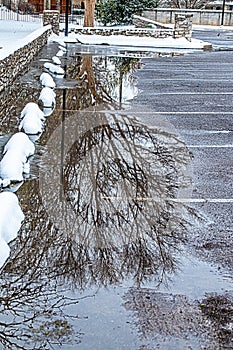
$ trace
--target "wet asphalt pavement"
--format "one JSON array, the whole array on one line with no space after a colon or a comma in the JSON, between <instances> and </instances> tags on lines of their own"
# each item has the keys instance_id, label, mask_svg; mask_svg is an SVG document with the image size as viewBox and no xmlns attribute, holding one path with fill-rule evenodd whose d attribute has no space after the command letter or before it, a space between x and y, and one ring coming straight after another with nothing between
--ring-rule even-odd
<instances>
[{"instance_id":1,"label":"wet asphalt pavement","mask_svg":"<svg viewBox=\"0 0 233 350\"><path fill-rule=\"evenodd\" d=\"M99 189L102 204L107 202L116 206L123 202L123 209L134 208L131 203L142 203L144 217L132 221L129 215L127 224L116 226L117 240L116 249L102 249L101 239L105 239L105 231L111 235L114 230L93 230L100 221L91 219L91 230L87 230L90 215L86 216L77 231L83 238L84 248L78 242L79 235L69 236L71 230L59 230L52 223L59 223L59 215L52 222L44 208L59 208L59 202L54 194L54 161L60 166L60 148L53 144L51 158L44 157L49 146L54 139L62 144L61 117L64 111L64 80L58 81L56 109L48 120L46 129L40 145L40 177L45 173L52 182L44 181L46 191L41 192L42 182L35 178L25 182L18 192L21 204L27 217L13 253L11 263L2 278L16 275L9 285L2 283L3 300L12 290L12 302L8 297L6 305L22 309L22 320L31 312L39 308L43 319L32 318L33 323L23 329L31 338L32 346L21 336L22 332L15 320L4 327L7 340L15 337L15 347L3 345L0 349L7 350L18 349L21 343L25 349L103 350L215 350L232 349L233 300L232 287L233 253L232 222L232 149L233 119L232 83L233 79L233 37L230 31L224 32L201 31L193 33L195 37L214 43L213 51L198 51L172 55L164 53L153 58L142 58L142 68L133 72L137 79L138 94L123 110L104 105L92 115L90 110L79 115L77 105L80 100L85 107L88 79L74 89L67 89L66 130L84 130L91 124L90 132L83 132L88 141L85 147L94 144L92 157L84 156L85 163L79 160L82 149L70 147L67 160L67 189L74 194L81 190L79 209L92 194L93 181L90 165L102 175L108 186L107 195ZM191 221L191 227L185 225L185 217L177 204L177 211L156 211L160 187L165 190L161 196L172 195L173 185L182 188L180 173L193 182L174 198L186 204L201 216L201 220ZM144 172L148 180L148 191L137 192L137 198L130 196L124 207L123 192L117 192L118 198L112 191L121 181L121 175L112 178L113 170L124 169L119 161L123 154L127 165L127 173L131 171L130 186L143 182ZM21 93L17 92L18 99L24 104L24 96L35 100L39 90L38 78L41 72L44 56L42 60L35 62L32 71L22 79L26 86ZM94 60L89 52L82 57L71 56L74 61L69 67L71 73L76 71L79 65L86 66L87 76L93 78L93 72L105 61L100 75L103 79L108 60ZM2 117L2 129L7 134L16 128L17 114L10 109L5 115L14 119L11 123ZM144 244L128 244L126 240L131 224L136 226ZM146 236L149 231L144 218L153 218L156 236ZM180 238L172 221L181 215L178 224L183 227ZM178 250L187 226L189 230L183 249ZM174 164L178 176L170 177L169 163ZM34 286L40 285L42 276L46 282L39 294ZM99 213L99 206L91 202L90 211ZM15 293L19 284L24 295ZM111 47L97 49L111 53ZM83 226L88 233L86 237L81 235ZM29 290L32 302L27 306ZM51 298L51 312L46 311ZM137 277L142 275L143 279L136 284ZM45 54L51 56L52 46ZM109 156L115 168L110 168ZM99 121L100 128L92 128ZM96 140L102 140L98 149ZM135 164L141 165L139 173ZM67 215L67 223L73 222ZM150 140L156 140L155 147ZM103 152L105 145L109 152ZM63 300L68 296L68 304ZM52 307L57 303L58 309Z\"/></svg>"},{"instance_id":2,"label":"wet asphalt pavement","mask_svg":"<svg viewBox=\"0 0 233 350\"><path fill-rule=\"evenodd\" d=\"M232 237L232 206L233 198L232 173L233 156L232 152L233 130L233 91L232 87L233 71L233 33L229 31L219 33L215 32L194 32L194 37L213 43L214 51L198 52L185 55L172 57L162 57L155 60L144 59L142 69L137 73L138 81L138 88L142 91L132 103L142 109L142 104L148 108L148 115L153 113L171 123L174 130L185 142L193 156L193 184L192 193L189 193L190 198L189 202L194 204L206 217L208 222L207 226L196 229L191 243L201 255L211 262L216 262L220 264L219 269L223 266L228 268L231 275L233 266Z\"/></svg>"}]
</instances>

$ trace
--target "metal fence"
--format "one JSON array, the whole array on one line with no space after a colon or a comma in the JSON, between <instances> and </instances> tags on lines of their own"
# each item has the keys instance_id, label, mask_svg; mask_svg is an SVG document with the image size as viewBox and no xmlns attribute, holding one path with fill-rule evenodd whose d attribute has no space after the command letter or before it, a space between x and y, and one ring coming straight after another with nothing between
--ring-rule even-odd
<instances>
[{"instance_id":1,"label":"metal fence","mask_svg":"<svg viewBox=\"0 0 233 350\"><path fill-rule=\"evenodd\" d=\"M83 26L84 22L84 15L75 15L73 14L68 16L68 23L73 24L80 26ZM103 25L101 21L99 21L96 17L94 20L94 26L101 26ZM60 23L65 23L65 14L60 14Z\"/></svg>"},{"instance_id":2,"label":"metal fence","mask_svg":"<svg viewBox=\"0 0 233 350\"><path fill-rule=\"evenodd\" d=\"M43 18L43 15L41 14L29 13L21 13L23 12L18 9L13 10L15 11L9 9L4 6L1 6L0 9L0 20L13 20L17 21L36 22L41 22Z\"/></svg>"},{"instance_id":3,"label":"metal fence","mask_svg":"<svg viewBox=\"0 0 233 350\"><path fill-rule=\"evenodd\" d=\"M14 10L11 5L11 9L6 6L0 5L0 20L13 20L17 21L38 22L42 22L43 20L43 9L39 8L39 4L37 8L35 5L22 8L15 5ZM69 9L69 13L68 20L69 18L69 23L75 24L81 26L83 26L84 20L84 10L77 8L73 6ZM60 23L65 23L65 13L61 13L60 16ZM101 25L101 24L96 18L95 21L95 25Z\"/></svg>"},{"instance_id":4,"label":"metal fence","mask_svg":"<svg viewBox=\"0 0 233 350\"><path fill-rule=\"evenodd\" d=\"M20 5L18 8L15 4L14 9L11 5L11 8L6 6L0 5L0 20L11 20L32 22L41 22L43 19L43 8L40 8L40 7L39 3L38 6L33 5L33 7L30 5L23 8L22 9ZM77 24L78 25L82 26L84 21L84 11L79 9L78 11L75 7L73 8L72 6L72 9L69 9L69 23ZM64 12L60 14L60 22L63 23L65 22L65 10Z\"/></svg>"},{"instance_id":5,"label":"metal fence","mask_svg":"<svg viewBox=\"0 0 233 350\"><path fill-rule=\"evenodd\" d=\"M82 15L69 15L68 18L69 23L75 24L81 26L83 26L84 20L84 16ZM65 23L65 14L60 14L60 23Z\"/></svg>"},{"instance_id":6,"label":"metal fence","mask_svg":"<svg viewBox=\"0 0 233 350\"><path fill-rule=\"evenodd\" d=\"M19 10L17 9L13 11L3 6L1 7L0 8L0 20L11 20L32 22L41 22L43 19L43 13L36 13L38 12L30 13L23 13ZM84 21L84 15L71 14L67 17L69 18L69 23L77 24L78 25L82 26ZM65 21L65 14L63 13L61 14L60 15L60 23L64 23Z\"/></svg>"}]
</instances>

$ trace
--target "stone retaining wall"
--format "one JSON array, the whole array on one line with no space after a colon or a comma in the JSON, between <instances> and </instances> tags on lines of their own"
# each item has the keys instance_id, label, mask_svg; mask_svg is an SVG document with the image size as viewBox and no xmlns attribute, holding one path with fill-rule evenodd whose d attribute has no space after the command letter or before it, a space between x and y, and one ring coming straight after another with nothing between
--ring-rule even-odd
<instances>
[{"instance_id":1,"label":"stone retaining wall","mask_svg":"<svg viewBox=\"0 0 233 350\"><path fill-rule=\"evenodd\" d=\"M142 16L134 15L133 18L133 24L138 28L146 28L148 29L150 27L161 29L168 29L168 28L165 23L164 25L160 23Z\"/></svg>"},{"instance_id":2,"label":"stone retaining wall","mask_svg":"<svg viewBox=\"0 0 233 350\"><path fill-rule=\"evenodd\" d=\"M157 21L163 23L175 23L175 14L180 12L189 14L193 14L192 23L198 25L214 25L218 26L221 25L222 14L222 10L205 10L183 9L157 8L153 10L143 11L142 16L152 20ZM233 25L233 11L224 11L224 25L231 26Z\"/></svg>"},{"instance_id":3,"label":"stone retaining wall","mask_svg":"<svg viewBox=\"0 0 233 350\"><path fill-rule=\"evenodd\" d=\"M146 37L161 38L165 38L173 35L173 30L171 29L145 29L141 28L129 29L120 29L106 28L108 29L103 28L97 29L99 28L78 28L73 30L76 34L93 35L100 35L104 36L117 35L131 36Z\"/></svg>"},{"instance_id":4,"label":"stone retaining wall","mask_svg":"<svg viewBox=\"0 0 233 350\"><path fill-rule=\"evenodd\" d=\"M187 14L183 13L180 13L175 15L175 23L174 28L169 28L168 26L162 25L156 22L143 17L138 16L134 16L133 22L136 28L100 28L77 28L72 30L78 34L90 35L94 35L109 36L113 35L136 36L140 37L163 38L171 37L175 38L186 37L184 38L191 39L192 23L192 15Z\"/></svg>"},{"instance_id":5,"label":"stone retaining wall","mask_svg":"<svg viewBox=\"0 0 233 350\"><path fill-rule=\"evenodd\" d=\"M42 48L46 44L49 37L51 33L51 26L47 26L40 34L39 36L30 41L22 47L16 49L13 53L6 57L0 60L0 93L6 87L10 85L19 74L25 70L26 70L29 64Z\"/></svg>"},{"instance_id":6,"label":"stone retaining wall","mask_svg":"<svg viewBox=\"0 0 233 350\"><path fill-rule=\"evenodd\" d=\"M43 25L45 26L50 24L52 26L52 30L55 34L59 35L59 26L60 16L60 12L56 10L45 10L43 13Z\"/></svg>"},{"instance_id":7,"label":"stone retaining wall","mask_svg":"<svg viewBox=\"0 0 233 350\"><path fill-rule=\"evenodd\" d=\"M168 32L175 38L185 37L187 40L191 40L192 32L192 19L193 15L192 14L182 13L175 13L175 16L174 21L175 19L174 27L172 30L171 27L167 26L147 18L140 16L134 16L133 21L133 22L136 27L145 28L151 27L156 28L160 28L159 33L161 32L161 29L165 30Z\"/></svg>"},{"instance_id":8,"label":"stone retaining wall","mask_svg":"<svg viewBox=\"0 0 233 350\"><path fill-rule=\"evenodd\" d=\"M174 37L176 38L180 37L184 37L189 40L191 40L192 34L192 19L193 15L192 14L180 13L176 13L175 16L174 33Z\"/></svg>"}]
</instances>

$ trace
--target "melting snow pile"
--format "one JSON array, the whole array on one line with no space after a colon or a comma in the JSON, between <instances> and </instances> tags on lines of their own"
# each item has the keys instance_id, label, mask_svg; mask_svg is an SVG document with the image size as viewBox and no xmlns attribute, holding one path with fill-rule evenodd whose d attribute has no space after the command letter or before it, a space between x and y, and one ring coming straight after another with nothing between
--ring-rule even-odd
<instances>
[{"instance_id":1,"label":"melting snow pile","mask_svg":"<svg viewBox=\"0 0 233 350\"><path fill-rule=\"evenodd\" d=\"M0 174L2 185L7 185L3 181L7 182L8 185L12 180L12 182L16 181L17 182L23 181L23 173L29 173L30 167L28 160L29 157L35 153L35 147L26 134L20 132L15 134L14 134L5 146L2 159L0 163Z\"/></svg>"},{"instance_id":2,"label":"melting snow pile","mask_svg":"<svg viewBox=\"0 0 233 350\"><path fill-rule=\"evenodd\" d=\"M11 190L13 191L12 185L16 182L19 183L24 181L24 175L30 173L30 166L29 159L35 152L35 145L30 139L41 135L44 127L47 116L51 114L56 102L56 95L54 91L55 83L51 75L45 72L40 75L40 81L42 88L38 103L42 103L43 112L37 103L33 102L26 104L21 113L21 120L18 129L24 131L14 134L6 144L3 151L3 156L0 162L0 187L4 192L0 192L0 268L4 265L10 254L10 248L9 243L16 238L22 222L25 217L19 205L17 196L13 192L8 192L5 188L11 185ZM50 72L57 74L64 75L64 71L60 66L61 62L59 58L55 56L52 59L53 63L48 63L44 65ZM63 53L67 50L61 47L59 51Z\"/></svg>"},{"instance_id":3,"label":"melting snow pile","mask_svg":"<svg viewBox=\"0 0 233 350\"><path fill-rule=\"evenodd\" d=\"M2 179L5 180L9 180L9 184L11 182L19 182L24 180L23 174L27 172L28 170L28 166L26 166L26 164L22 159L17 152L12 151L8 151L4 156L0 163L0 174Z\"/></svg>"},{"instance_id":4,"label":"melting snow pile","mask_svg":"<svg viewBox=\"0 0 233 350\"><path fill-rule=\"evenodd\" d=\"M64 47L60 46L59 45L59 50L57 54L55 54L57 55L52 57L52 62L48 62L44 63L44 68L46 69L53 74L61 76L63 76L65 75L65 71L64 70L60 65L61 65L61 60L58 58L60 57L64 54L66 50Z\"/></svg>"},{"instance_id":5,"label":"melting snow pile","mask_svg":"<svg viewBox=\"0 0 233 350\"><path fill-rule=\"evenodd\" d=\"M9 151L15 151L17 150L20 154L26 158L27 158L35 153L35 145L31 142L26 134L21 132L18 132L12 136L5 146L3 152L4 154Z\"/></svg>"},{"instance_id":6,"label":"melting snow pile","mask_svg":"<svg viewBox=\"0 0 233 350\"><path fill-rule=\"evenodd\" d=\"M52 89L56 88L54 87L56 86L54 81L50 74L49 74L45 72L41 74L40 79L40 80L42 87L48 87Z\"/></svg>"},{"instance_id":7,"label":"melting snow pile","mask_svg":"<svg viewBox=\"0 0 233 350\"><path fill-rule=\"evenodd\" d=\"M41 103L44 109L45 108L53 108L55 106L56 100L55 101L56 96L55 92L50 88L48 87L44 87L41 91L39 98L39 103Z\"/></svg>"},{"instance_id":8,"label":"melting snow pile","mask_svg":"<svg viewBox=\"0 0 233 350\"><path fill-rule=\"evenodd\" d=\"M50 71L52 73L58 75L64 75L65 73L63 69L64 68L62 68L56 64L48 62L47 61L44 65L44 67Z\"/></svg>"},{"instance_id":9,"label":"melting snow pile","mask_svg":"<svg viewBox=\"0 0 233 350\"><path fill-rule=\"evenodd\" d=\"M60 60L57 56L53 56L52 59L53 63L57 65L61 65L61 61Z\"/></svg>"},{"instance_id":10,"label":"melting snow pile","mask_svg":"<svg viewBox=\"0 0 233 350\"><path fill-rule=\"evenodd\" d=\"M40 120L44 121L44 117L43 112L42 112L37 104L33 102L30 102L24 107L21 113L21 119L22 119L27 115L33 115L37 116Z\"/></svg>"},{"instance_id":11,"label":"melting snow pile","mask_svg":"<svg viewBox=\"0 0 233 350\"><path fill-rule=\"evenodd\" d=\"M0 195L0 210L1 214L0 219L0 267L2 267L8 258L10 253L10 248L8 244L10 242L16 238L22 222L24 219L24 215L19 205L17 196L13 193L9 192L2 192Z\"/></svg>"},{"instance_id":12,"label":"melting snow pile","mask_svg":"<svg viewBox=\"0 0 233 350\"><path fill-rule=\"evenodd\" d=\"M23 130L26 134L38 134L42 133L44 127L44 123L45 119L44 114L36 103L30 102L24 108L21 113L21 117L22 119L19 126L19 130Z\"/></svg>"}]
</instances>

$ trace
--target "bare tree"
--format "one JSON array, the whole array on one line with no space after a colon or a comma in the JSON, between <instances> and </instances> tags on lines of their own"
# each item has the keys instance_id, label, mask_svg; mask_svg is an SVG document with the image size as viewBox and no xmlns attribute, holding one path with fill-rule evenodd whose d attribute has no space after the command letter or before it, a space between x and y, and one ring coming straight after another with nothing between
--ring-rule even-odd
<instances>
[{"instance_id":1,"label":"bare tree","mask_svg":"<svg viewBox=\"0 0 233 350\"><path fill-rule=\"evenodd\" d=\"M94 14L96 2L96 0L79 0L79 2L84 2L85 9L84 26L85 27L94 27Z\"/></svg>"},{"instance_id":2,"label":"bare tree","mask_svg":"<svg viewBox=\"0 0 233 350\"><path fill-rule=\"evenodd\" d=\"M203 8L208 2L208 0L167 0L169 1L164 1L160 4L164 5L162 6L179 8L196 9Z\"/></svg>"}]
</instances>

